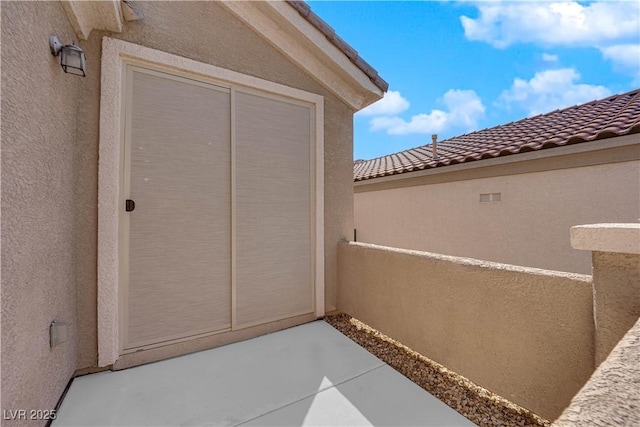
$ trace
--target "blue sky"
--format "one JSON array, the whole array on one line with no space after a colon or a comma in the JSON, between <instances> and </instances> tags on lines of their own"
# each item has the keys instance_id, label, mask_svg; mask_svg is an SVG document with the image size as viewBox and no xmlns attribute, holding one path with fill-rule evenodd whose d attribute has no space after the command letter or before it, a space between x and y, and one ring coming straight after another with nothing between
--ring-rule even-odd
<instances>
[{"instance_id":1,"label":"blue sky","mask_svg":"<svg viewBox=\"0 0 640 427\"><path fill-rule=\"evenodd\" d=\"M597 2L549 1L308 1L312 9L324 20L389 82L389 91L382 101L357 114L354 119L354 158L368 159L429 143L434 132L440 140L627 91L640 87L640 1L601 1Z\"/></svg>"}]
</instances>

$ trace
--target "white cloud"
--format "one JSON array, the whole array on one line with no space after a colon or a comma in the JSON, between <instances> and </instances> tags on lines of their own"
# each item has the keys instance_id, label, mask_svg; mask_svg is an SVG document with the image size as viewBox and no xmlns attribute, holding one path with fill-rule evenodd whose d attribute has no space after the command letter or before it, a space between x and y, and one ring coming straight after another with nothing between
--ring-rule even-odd
<instances>
[{"instance_id":1,"label":"white cloud","mask_svg":"<svg viewBox=\"0 0 640 427\"><path fill-rule=\"evenodd\" d=\"M402 96L399 91L387 91L382 99L367 107L355 114L366 116L389 116L396 115L407 110L410 105L407 99Z\"/></svg>"},{"instance_id":2,"label":"white cloud","mask_svg":"<svg viewBox=\"0 0 640 427\"><path fill-rule=\"evenodd\" d=\"M536 115L602 98L608 96L612 93L605 86L583 84L577 83L580 79L580 75L574 68L563 68L538 72L528 81L519 78L515 78L511 88L502 92L498 100L508 106L515 105L528 111L529 115Z\"/></svg>"},{"instance_id":3,"label":"white cloud","mask_svg":"<svg viewBox=\"0 0 640 427\"><path fill-rule=\"evenodd\" d=\"M399 117L380 117L372 119L370 130L375 131L386 130L388 134L393 135L420 134L428 134L434 132L438 132L445 127L446 121L446 113L439 110L434 110L429 114L420 114L412 116L411 120L408 122Z\"/></svg>"},{"instance_id":4,"label":"white cloud","mask_svg":"<svg viewBox=\"0 0 640 427\"><path fill-rule=\"evenodd\" d=\"M462 15L461 20L467 37L471 40L485 41L497 47L504 47L519 42L540 42L552 45L596 44L628 37L637 37L640 20L640 7L638 2L596 2L583 5L575 1L558 2L484 2L477 5L480 15L476 20Z\"/></svg>"},{"instance_id":5,"label":"white cloud","mask_svg":"<svg viewBox=\"0 0 640 427\"><path fill-rule=\"evenodd\" d=\"M557 62L559 59L558 55L543 53L542 56L542 60L546 62Z\"/></svg>"},{"instance_id":6,"label":"white cloud","mask_svg":"<svg viewBox=\"0 0 640 427\"><path fill-rule=\"evenodd\" d=\"M478 18L460 17L467 39L477 41L484 41L498 48L504 48L515 43L536 43L548 46L594 47L599 49L606 58L623 65L631 61L631 57L625 54L610 53L612 48L630 43L637 44L640 25L640 1L622 1L614 2L604 1L582 4L576 1L534 2L508 2L494 1L492 2L478 2L476 6L480 12Z\"/></svg>"},{"instance_id":7,"label":"white cloud","mask_svg":"<svg viewBox=\"0 0 640 427\"><path fill-rule=\"evenodd\" d=\"M612 61L619 66L636 73L640 73L640 44L622 44L605 47L601 49L603 56Z\"/></svg>"},{"instance_id":8,"label":"white cloud","mask_svg":"<svg viewBox=\"0 0 640 427\"><path fill-rule=\"evenodd\" d=\"M406 121L399 117L377 117L372 119L370 123L370 130L374 131L385 130L391 135L424 134L436 133L453 128L463 128L467 130L475 128L478 120L483 116L485 108L477 94L472 90L457 90L451 89L445 93L441 101L448 107L446 111L435 109L430 112L412 116L410 120Z\"/></svg>"}]
</instances>

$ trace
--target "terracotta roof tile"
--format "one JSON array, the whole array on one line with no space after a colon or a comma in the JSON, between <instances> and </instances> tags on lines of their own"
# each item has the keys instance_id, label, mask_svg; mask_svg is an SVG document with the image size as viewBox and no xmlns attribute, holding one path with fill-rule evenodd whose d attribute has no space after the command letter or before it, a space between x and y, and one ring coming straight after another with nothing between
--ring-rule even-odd
<instances>
[{"instance_id":1,"label":"terracotta roof tile","mask_svg":"<svg viewBox=\"0 0 640 427\"><path fill-rule=\"evenodd\" d=\"M640 88L626 93L528 118L495 127L474 132L438 142L437 147L438 157L434 159L431 144L418 147L370 160L359 160L354 163L354 182L373 178L450 165L581 143L634 133L640 133Z\"/></svg>"},{"instance_id":2,"label":"terracotta roof tile","mask_svg":"<svg viewBox=\"0 0 640 427\"><path fill-rule=\"evenodd\" d=\"M334 29L311 10L310 6L304 1L287 0L287 3L293 7L303 17L316 28L323 33L328 40L341 51L345 54L350 61L368 76L371 81L380 89L385 93L388 89L388 83L380 77L375 69L362 58L358 55L357 51L337 35Z\"/></svg>"}]
</instances>

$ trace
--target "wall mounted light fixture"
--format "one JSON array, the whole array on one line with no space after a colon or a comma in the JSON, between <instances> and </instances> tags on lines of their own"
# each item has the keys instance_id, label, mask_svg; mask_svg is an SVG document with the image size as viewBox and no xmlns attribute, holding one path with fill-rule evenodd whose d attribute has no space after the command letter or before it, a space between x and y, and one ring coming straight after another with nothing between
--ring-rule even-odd
<instances>
[{"instance_id":1,"label":"wall mounted light fixture","mask_svg":"<svg viewBox=\"0 0 640 427\"><path fill-rule=\"evenodd\" d=\"M52 55L56 57L60 54L60 64L65 73L77 75L85 77L86 75L86 58L82 49L74 44L70 45L62 45L55 35L50 35L49 39L49 43Z\"/></svg>"}]
</instances>

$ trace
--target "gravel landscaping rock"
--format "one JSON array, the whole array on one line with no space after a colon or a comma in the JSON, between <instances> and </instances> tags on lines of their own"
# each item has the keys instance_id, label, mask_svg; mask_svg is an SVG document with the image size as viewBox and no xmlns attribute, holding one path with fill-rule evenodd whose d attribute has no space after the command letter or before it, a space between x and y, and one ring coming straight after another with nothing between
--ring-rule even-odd
<instances>
[{"instance_id":1,"label":"gravel landscaping rock","mask_svg":"<svg viewBox=\"0 0 640 427\"><path fill-rule=\"evenodd\" d=\"M476 424L482 426L550 426L549 421L475 384L469 380L416 352L352 317L345 314L326 316L325 321L425 390Z\"/></svg>"}]
</instances>

